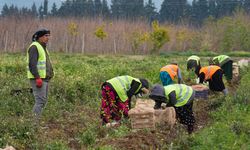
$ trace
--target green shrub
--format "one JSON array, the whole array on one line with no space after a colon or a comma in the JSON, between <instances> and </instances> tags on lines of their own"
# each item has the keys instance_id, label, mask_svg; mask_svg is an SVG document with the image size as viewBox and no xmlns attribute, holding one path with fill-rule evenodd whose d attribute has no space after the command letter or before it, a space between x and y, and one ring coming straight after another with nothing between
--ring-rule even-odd
<instances>
[{"instance_id":1,"label":"green shrub","mask_svg":"<svg viewBox=\"0 0 250 150\"><path fill-rule=\"evenodd\" d=\"M104 31L104 27L106 26L103 25L99 27L98 26L94 33L96 37L102 40L107 37L107 33Z\"/></svg>"},{"instance_id":2,"label":"green shrub","mask_svg":"<svg viewBox=\"0 0 250 150\"><path fill-rule=\"evenodd\" d=\"M109 133L111 137L121 137L127 135L129 132L130 134L130 128L129 130L128 126L124 125L122 125L117 128L112 129L112 127L109 132Z\"/></svg>"},{"instance_id":3,"label":"green shrub","mask_svg":"<svg viewBox=\"0 0 250 150\"><path fill-rule=\"evenodd\" d=\"M29 147L34 141L34 135L35 131L32 124L29 120L26 120L22 117L18 118L14 117L9 117L8 119L4 118L1 118L0 131L1 132L0 137L0 147L4 147L7 144L14 146L12 147L17 147L21 149L24 149ZM12 122L12 120L15 120L15 122Z\"/></svg>"},{"instance_id":4,"label":"green shrub","mask_svg":"<svg viewBox=\"0 0 250 150\"><path fill-rule=\"evenodd\" d=\"M83 144L84 146L88 147L94 144L95 144L96 140L96 131L94 127L90 127L82 133L81 132L78 138L79 139L79 143Z\"/></svg>"},{"instance_id":5,"label":"green shrub","mask_svg":"<svg viewBox=\"0 0 250 150\"><path fill-rule=\"evenodd\" d=\"M132 50L134 54L138 54L140 46L149 40L149 36L147 32L145 33L134 31L131 36L130 38L131 40Z\"/></svg>"},{"instance_id":6,"label":"green shrub","mask_svg":"<svg viewBox=\"0 0 250 150\"><path fill-rule=\"evenodd\" d=\"M234 97L233 102L236 104L249 105L250 103L250 95L249 91L250 87L250 80L249 82L250 77L249 68L245 68L245 70L241 71L241 75L242 74L246 73L242 78L240 82L240 85L236 92L235 96Z\"/></svg>"},{"instance_id":7,"label":"green shrub","mask_svg":"<svg viewBox=\"0 0 250 150\"><path fill-rule=\"evenodd\" d=\"M151 53L158 53L160 49L166 42L170 41L170 36L169 38L168 32L167 30L161 27L160 28L158 22L154 21L152 24L153 30L150 34L150 40L151 40L153 44L153 49L152 47Z\"/></svg>"},{"instance_id":8,"label":"green shrub","mask_svg":"<svg viewBox=\"0 0 250 150\"><path fill-rule=\"evenodd\" d=\"M45 145L45 150L70 150L67 145L68 144L63 141L59 140L57 140L59 141L55 140L51 142L50 143Z\"/></svg>"},{"instance_id":9,"label":"green shrub","mask_svg":"<svg viewBox=\"0 0 250 150\"><path fill-rule=\"evenodd\" d=\"M116 149L111 146L102 146L94 149L97 150L114 150Z\"/></svg>"},{"instance_id":10,"label":"green shrub","mask_svg":"<svg viewBox=\"0 0 250 150\"><path fill-rule=\"evenodd\" d=\"M245 24L242 20L234 18L232 18L226 17L218 21L218 26L224 26L224 31L221 44L220 43L220 48L223 52L224 51L243 50L248 51L250 47L250 34L249 25Z\"/></svg>"}]
</instances>

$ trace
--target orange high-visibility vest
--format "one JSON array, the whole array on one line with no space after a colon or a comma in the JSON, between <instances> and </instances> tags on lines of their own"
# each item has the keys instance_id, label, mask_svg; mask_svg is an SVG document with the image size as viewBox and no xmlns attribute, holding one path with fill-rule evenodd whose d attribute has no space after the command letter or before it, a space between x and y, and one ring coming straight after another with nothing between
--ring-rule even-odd
<instances>
[{"instance_id":1,"label":"orange high-visibility vest","mask_svg":"<svg viewBox=\"0 0 250 150\"><path fill-rule=\"evenodd\" d=\"M200 70L199 74L204 73L205 75L205 80L211 79L213 74L218 70L221 69L219 66L212 65L210 66L202 67Z\"/></svg>"},{"instance_id":2,"label":"orange high-visibility vest","mask_svg":"<svg viewBox=\"0 0 250 150\"><path fill-rule=\"evenodd\" d=\"M173 81L175 79L173 78L177 75L178 67L177 65L167 65L163 67L160 69L160 72L164 72L163 71L167 72L170 76Z\"/></svg>"}]
</instances>

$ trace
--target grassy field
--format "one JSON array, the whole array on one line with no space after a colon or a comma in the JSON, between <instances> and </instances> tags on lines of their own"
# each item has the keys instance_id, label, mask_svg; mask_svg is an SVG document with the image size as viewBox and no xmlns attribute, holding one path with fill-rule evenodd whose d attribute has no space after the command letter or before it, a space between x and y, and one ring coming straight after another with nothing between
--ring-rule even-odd
<instances>
[{"instance_id":1,"label":"grassy field","mask_svg":"<svg viewBox=\"0 0 250 150\"><path fill-rule=\"evenodd\" d=\"M29 91L29 84L26 74L25 54L0 54L0 117L0 147L11 145L18 149L38 149L57 150L80 149L250 149L250 103L248 90L250 89L250 73L248 69L244 71L239 85L230 88L231 94L225 98L221 93L211 94L208 101L195 101L194 108L195 116L197 121L194 135L189 136L179 123L171 130L164 126L157 126L156 131L144 130L136 131L132 131L128 120L123 120L123 125L114 129L108 129L100 126L99 111L101 95L100 86L106 80L119 75L130 75L138 78L142 77L148 79L152 85L156 83L160 83L159 76L159 69L168 63L173 62L177 62L182 70L182 75L186 84L192 84L186 81L190 75L186 70L185 63L189 53L177 54L168 54L145 56L138 55L128 56L85 55L75 54L68 54L54 53L51 57L55 72L55 76L51 82L48 104L44 110L40 128L36 129L32 123L32 109L34 102L33 96ZM243 53L231 54L235 57L249 56L249 53ZM208 61L207 54L204 54L202 65L207 65Z\"/></svg>"}]
</instances>

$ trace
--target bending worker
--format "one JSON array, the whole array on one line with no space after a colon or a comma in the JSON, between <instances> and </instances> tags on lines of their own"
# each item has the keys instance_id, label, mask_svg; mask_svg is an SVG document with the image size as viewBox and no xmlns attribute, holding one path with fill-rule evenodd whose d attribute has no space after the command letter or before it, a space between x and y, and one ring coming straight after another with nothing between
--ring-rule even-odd
<instances>
[{"instance_id":1,"label":"bending worker","mask_svg":"<svg viewBox=\"0 0 250 150\"><path fill-rule=\"evenodd\" d=\"M148 96L155 101L155 104L154 109L158 109L161 108L161 104L163 103L167 103L167 107L171 106L175 108L177 118L180 122L182 124L187 125L187 129L189 134L193 132L194 125L195 121L192 108L193 104L193 100L195 96L195 92L191 87L184 84L173 84L166 86L156 85L152 88L151 92L152 93Z\"/></svg>"},{"instance_id":2,"label":"bending worker","mask_svg":"<svg viewBox=\"0 0 250 150\"><path fill-rule=\"evenodd\" d=\"M176 63L172 63L169 65L167 65L161 68L160 71L160 79L163 85L163 86L167 86L168 85L173 84L173 81L176 76L178 76L178 83L180 84L182 79L181 72L177 64Z\"/></svg>"},{"instance_id":3,"label":"bending worker","mask_svg":"<svg viewBox=\"0 0 250 150\"><path fill-rule=\"evenodd\" d=\"M187 60L187 68L188 72L190 70L196 70L196 68L200 68L201 66L200 62L200 58L198 56L194 55L190 56Z\"/></svg>"},{"instance_id":4,"label":"bending worker","mask_svg":"<svg viewBox=\"0 0 250 150\"><path fill-rule=\"evenodd\" d=\"M200 58L198 56L194 55L190 56L187 60L187 69L188 71L193 70L197 76L199 73L200 67L201 69Z\"/></svg>"},{"instance_id":5,"label":"bending worker","mask_svg":"<svg viewBox=\"0 0 250 150\"><path fill-rule=\"evenodd\" d=\"M126 75L124 76L119 76L111 79L102 84L102 95L101 110L101 114L102 124L107 126L111 123L113 124L111 125L119 124L120 119L121 120L122 116L127 117L128 117L128 112L130 108L131 104L131 99L133 95L142 94L146 94L150 91L148 91L149 85L148 81L145 79L139 79Z\"/></svg>"},{"instance_id":6,"label":"bending worker","mask_svg":"<svg viewBox=\"0 0 250 150\"><path fill-rule=\"evenodd\" d=\"M211 61L210 60L210 64L211 64L215 65L220 66L223 71L224 75L225 73L226 80L230 82L232 80L233 72L232 74L233 70L233 61L229 56L225 55L218 55L220 56L213 57Z\"/></svg>"},{"instance_id":7,"label":"bending worker","mask_svg":"<svg viewBox=\"0 0 250 150\"><path fill-rule=\"evenodd\" d=\"M220 91L224 93L226 95L228 94L228 90L226 89L224 84L223 81L222 76L223 78L223 72L221 68L218 66L213 65L209 66L201 67L200 72L199 70L199 75L198 75L200 83L207 82L208 80L209 84L209 89L213 91Z\"/></svg>"}]
</instances>

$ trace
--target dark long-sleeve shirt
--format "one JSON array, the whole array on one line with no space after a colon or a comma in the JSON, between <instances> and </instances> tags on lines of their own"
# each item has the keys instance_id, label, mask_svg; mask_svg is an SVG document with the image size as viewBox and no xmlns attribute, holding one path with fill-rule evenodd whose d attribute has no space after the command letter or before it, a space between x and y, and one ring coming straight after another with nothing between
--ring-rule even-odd
<instances>
[{"instance_id":1,"label":"dark long-sleeve shirt","mask_svg":"<svg viewBox=\"0 0 250 150\"><path fill-rule=\"evenodd\" d=\"M167 103L167 105L165 106L169 107L173 106L172 107L177 103L176 95L176 93L177 92L173 91L169 93L168 97L169 101L167 102L168 101L164 98L163 98L160 100L155 101L155 104L154 109L158 109L161 108L161 104L163 103Z\"/></svg>"},{"instance_id":2,"label":"dark long-sleeve shirt","mask_svg":"<svg viewBox=\"0 0 250 150\"><path fill-rule=\"evenodd\" d=\"M38 55L38 51L36 46L34 45L30 47L28 51L29 55L29 69L32 74L35 78L40 78L37 67L38 57L39 57Z\"/></svg>"},{"instance_id":3,"label":"dark long-sleeve shirt","mask_svg":"<svg viewBox=\"0 0 250 150\"><path fill-rule=\"evenodd\" d=\"M39 55L37 47L34 45L30 47L28 51L29 55L29 69L32 74L35 78L40 78L38 71L37 66ZM54 75L52 66L50 61L49 56L46 50L46 45L41 44L45 51L46 57L46 76L44 80L50 80Z\"/></svg>"},{"instance_id":4,"label":"dark long-sleeve shirt","mask_svg":"<svg viewBox=\"0 0 250 150\"><path fill-rule=\"evenodd\" d=\"M200 73L199 76L199 82L202 83L205 81L205 74L204 73Z\"/></svg>"},{"instance_id":5,"label":"dark long-sleeve shirt","mask_svg":"<svg viewBox=\"0 0 250 150\"><path fill-rule=\"evenodd\" d=\"M173 92L169 93L168 98L169 96L169 103L168 101L167 106L174 106L177 102L176 96L176 92L175 91L171 91Z\"/></svg>"},{"instance_id":6,"label":"dark long-sleeve shirt","mask_svg":"<svg viewBox=\"0 0 250 150\"><path fill-rule=\"evenodd\" d=\"M141 83L137 81L133 80L132 79L131 87L130 88L127 92L128 97L131 98L132 96L140 92L140 90L136 93L136 92L138 89Z\"/></svg>"}]
</instances>

